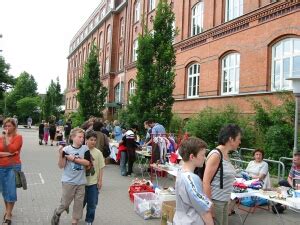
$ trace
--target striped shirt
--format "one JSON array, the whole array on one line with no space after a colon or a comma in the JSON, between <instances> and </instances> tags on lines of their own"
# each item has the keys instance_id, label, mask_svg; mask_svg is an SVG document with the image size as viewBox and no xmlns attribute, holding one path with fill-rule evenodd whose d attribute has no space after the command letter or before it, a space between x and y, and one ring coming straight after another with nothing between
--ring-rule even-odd
<instances>
[{"instance_id":1,"label":"striped shirt","mask_svg":"<svg viewBox=\"0 0 300 225\"><path fill-rule=\"evenodd\" d=\"M213 200L224 201L229 201L230 199L231 192L233 191L233 184L235 179L236 173L236 172L233 166L230 161L228 161L223 158L222 165L223 163L223 189L220 189L220 168L219 168L217 173L213 180L212 179L211 188L212 198ZM208 154L207 159L208 160L212 154L217 154L221 157L218 151L217 150L213 150Z\"/></svg>"},{"instance_id":2,"label":"striped shirt","mask_svg":"<svg viewBox=\"0 0 300 225\"><path fill-rule=\"evenodd\" d=\"M290 170L289 175L289 177L293 179L294 178L295 178L299 179L300 177L300 166L297 167L294 163Z\"/></svg>"}]
</instances>

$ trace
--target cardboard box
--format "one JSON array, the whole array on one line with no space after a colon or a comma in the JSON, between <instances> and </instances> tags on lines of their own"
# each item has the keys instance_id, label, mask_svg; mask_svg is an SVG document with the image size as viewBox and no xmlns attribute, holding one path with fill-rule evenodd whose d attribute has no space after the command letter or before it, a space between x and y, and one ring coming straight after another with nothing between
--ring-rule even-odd
<instances>
[{"instance_id":1,"label":"cardboard box","mask_svg":"<svg viewBox=\"0 0 300 225\"><path fill-rule=\"evenodd\" d=\"M161 225L172 225L173 223L173 218L175 213L176 207L176 201L164 201L162 205L162 210Z\"/></svg>"}]
</instances>

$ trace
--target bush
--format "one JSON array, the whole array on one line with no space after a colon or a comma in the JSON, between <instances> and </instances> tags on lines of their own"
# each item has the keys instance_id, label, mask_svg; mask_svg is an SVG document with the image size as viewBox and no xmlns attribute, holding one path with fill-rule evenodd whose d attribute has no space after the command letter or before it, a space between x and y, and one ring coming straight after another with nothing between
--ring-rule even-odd
<instances>
[{"instance_id":1,"label":"bush","mask_svg":"<svg viewBox=\"0 0 300 225\"><path fill-rule=\"evenodd\" d=\"M218 134L221 128L227 124L232 123L239 125L243 130L243 137L242 135L243 140L241 146L247 146L245 147L253 146L254 142L254 136L255 138L254 130L248 117L242 116L234 106L228 106L223 109L206 108L197 115L187 122L185 128L190 135L198 137L206 141L210 149L214 148L217 144Z\"/></svg>"},{"instance_id":2,"label":"bush","mask_svg":"<svg viewBox=\"0 0 300 225\"><path fill-rule=\"evenodd\" d=\"M84 119L79 112L73 112L69 115L68 119L69 117L72 121L72 127L79 127L83 124L84 120Z\"/></svg>"},{"instance_id":3,"label":"bush","mask_svg":"<svg viewBox=\"0 0 300 225\"><path fill-rule=\"evenodd\" d=\"M168 130L168 132L174 133L176 135L183 133L182 130L184 126L184 122L183 119L176 114L173 114L173 116L170 122L170 124L167 130Z\"/></svg>"}]
</instances>

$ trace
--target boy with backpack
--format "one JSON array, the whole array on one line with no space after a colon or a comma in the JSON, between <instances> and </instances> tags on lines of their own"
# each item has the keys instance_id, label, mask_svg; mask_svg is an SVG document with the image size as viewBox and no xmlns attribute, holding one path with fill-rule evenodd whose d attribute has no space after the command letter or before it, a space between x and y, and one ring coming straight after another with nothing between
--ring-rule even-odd
<instances>
[{"instance_id":1,"label":"boy with backpack","mask_svg":"<svg viewBox=\"0 0 300 225\"><path fill-rule=\"evenodd\" d=\"M83 203L85 195L85 186L87 182L85 170L84 166L88 167L90 166L91 156L88 147L85 145L83 145L84 139L84 129L76 128L71 131L70 135L73 141L73 144L59 149L59 159L58 164L59 168L64 169L63 172L61 182L62 180L62 193L61 202L58 208L55 210L51 220L51 225L59 225L60 217L64 210L68 210L70 203L74 201L72 217L72 225L77 225L79 220L82 218L83 210Z\"/></svg>"},{"instance_id":2,"label":"boy with backpack","mask_svg":"<svg viewBox=\"0 0 300 225\"><path fill-rule=\"evenodd\" d=\"M95 212L98 202L98 195L102 185L103 169L105 165L105 163L104 158L101 151L99 149L95 148L97 141L97 133L93 131L91 131L86 134L86 143L89 149L91 156L92 161L92 165L91 169L87 170L86 173L87 183L85 189L85 194L84 205L86 205L86 210L87 210L85 219L86 225L92 225L93 222L95 217Z\"/></svg>"},{"instance_id":3,"label":"boy with backpack","mask_svg":"<svg viewBox=\"0 0 300 225\"><path fill-rule=\"evenodd\" d=\"M183 162L182 169L178 173L176 180L176 184L175 188L176 192L176 210L173 221L173 225L184 225L188 224L201 225L213 225L214 223L211 212L212 202L204 195L203 190L202 183L198 175L194 174L195 167L202 167L206 157L205 156L207 145L204 141L200 139L195 137L191 137L183 141L181 146L179 150L179 153L182 158Z\"/></svg>"}]
</instances>

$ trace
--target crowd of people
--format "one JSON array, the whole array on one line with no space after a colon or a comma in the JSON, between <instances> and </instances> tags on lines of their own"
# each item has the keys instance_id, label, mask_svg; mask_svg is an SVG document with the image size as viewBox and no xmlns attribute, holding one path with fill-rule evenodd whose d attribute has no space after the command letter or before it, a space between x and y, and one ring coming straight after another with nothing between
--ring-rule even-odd
<instances>
[{"instance_id":1,"label":"crowd of people","mask_svg":"<svg viewBox=\"0 0 300 225\"><path fill-rule=\"evenodd\" d=\"M72 224L76 225L83 215L83 208L86 204L86 210L85 223L89 225L94 221L99 192L102 186L103 170L105 163L105 153L109 145L109 139L114 138L119 144L119 157L121 176L131 176L136 156L135 152L140 145L152 147L153 161L163 164L161 152L162 145L158 142L154 142L155 138L164 138L166 134L165 127L151 119L144 122L144 127L146 131L144 142L140 142L137 132L138 126L134 124L127 129L121 126L118 121L114 121L112 126L108 121L103 122L101 118L92 117L79 128L72 128L72 121L68 120L64 126L58 126L54 123L42 122L39 127L39 144L47 144L50 135L50 145L54 144L54 140L64 132L65 142L57 142L59 146L58 166L63 170L61 181L62 185L62 194L60 203L54 211L51 221L51 225L58 225L62 213L69 210L69 206L73 201ZM187 138L180 143L179 154L182 159L182 165L176 180L176 210L173 223L177 225L188 224L206 224L227 225L230 212L230 194L233 190L233 185L236 175L236 171L229 158L229 153L238 149L241 143L242 131L237 125L229 124L221 129L218 136L218 145L206 155L207 144L201 139L194 137ZM13 207L17 199L15 172L21 170L21 164L20 154L22 146L22 136L17 133L17 124L14 118L8 118L3 121L3 132L0 138L0 188L5 204L5 211L3 219L3 224L11 224ZM252 178L258 179L264 184L264 188L270 188L269 171L268 165L264 160L264 150L256 149L253 153L253 161L249 162L245 171ZM281 181L279 185L300 188L294 182L295 178L300 178L300 152L296 152L293 157L293 165L289 174L287 181ZM205 170L202 170L202 176L198 173L196 168L202 167L205 162Z\"/></svg>"}]
</instances>

